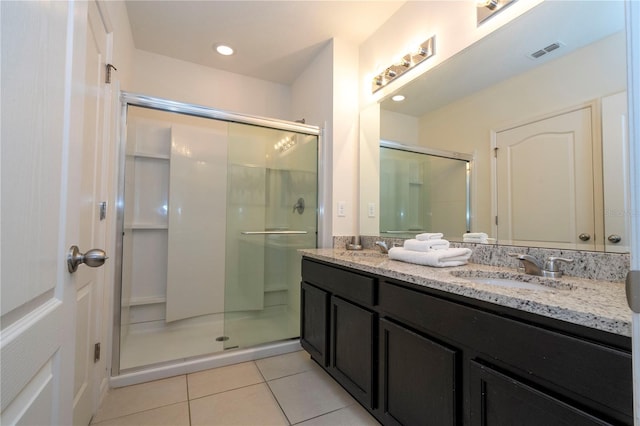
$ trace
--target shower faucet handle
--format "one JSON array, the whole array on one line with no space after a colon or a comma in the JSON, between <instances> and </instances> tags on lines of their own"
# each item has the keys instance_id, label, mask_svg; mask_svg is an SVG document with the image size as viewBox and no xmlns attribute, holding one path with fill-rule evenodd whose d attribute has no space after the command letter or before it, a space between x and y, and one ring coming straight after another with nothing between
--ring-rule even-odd
<instances>
[{"instance_id":1,"label":"shower faucet handle","mask_svg":"<svg viewBox=\"0 0 640 426\"><path fill-rule=\"evenodd\" d=\"M305 209L305 202L303 198L301 196L297 201L295 205L293 207L293 212L295 212L297 211L299 215L303 214L303 213Z\"/></svg>"}]
</instances>

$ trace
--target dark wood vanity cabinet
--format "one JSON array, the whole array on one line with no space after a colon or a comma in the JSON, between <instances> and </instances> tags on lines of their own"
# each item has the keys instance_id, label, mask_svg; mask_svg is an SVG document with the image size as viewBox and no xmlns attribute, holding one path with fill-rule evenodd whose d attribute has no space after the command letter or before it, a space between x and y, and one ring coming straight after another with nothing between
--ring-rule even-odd
<instances>
[{"instance_id":1,"label":"dark wood vanity cabinet","mask_svg":"<svg viewBox=\"0 0 640 426\"><path fill-rule=\"evenodd\" d=\"M328 330L329 306L330 294L321 289L303 282L301 288L301 329L300 334L301 344L314 360L324 367L328 367L329 356L328 351L329 337Z\"/></svg>"},{"instance_id":2,"label":"dark wood vanity cabinet","mask_svg":"<svg viewBox=\"0 0 640 426\"><path fill-rule=\"evenodd\" d=\"M380 319L380 415L384 424L395 425L418 425L422 424L445 425L454 425L460 423L461 378L460 369L461 354L459 350L441 344L385 319Z\"/></svg>"},{"instance_id":3,"label":"dark wood vanity cabinet","mask_svg":"<svg viewBox=\"0 0 640 426\"><path fill-rule=\"evenodd\" d=\"M591 415L572 405L566 403L543 391L537 389L475 361L471 361L469 367L470 407L470 425L520 425L524 426L555 425L605 425L610 423Z\"/></svg>"},{"instance_id":4,"label":"dark wood vanity cabinet","mask_svg":"<svg viewBox=\"0 0 640 426\"><path fill-rule=\"evenodd\" d=\"M348 391L364 406L370 410L375 408L375 385L377 360L375 348L378 316L374 310L376 278L303 260L302 269L303 277L301 303L301 346L309 352L312 358L322 366Z\"/></svg>"},{"instance_id":5,"label":"dark wood vanity cabinet","mask_svg":"<svg viewBox=\"0 0 640 426\"><path fill-rule=\"evenodd\" d=\"M365 274L304 258L303 263L301 345L384 425L563 425L632 424L632 376L630 339L608 333L395 280ZM315 349L323 345L322 356Z\"/></svg>"}]
</instances>

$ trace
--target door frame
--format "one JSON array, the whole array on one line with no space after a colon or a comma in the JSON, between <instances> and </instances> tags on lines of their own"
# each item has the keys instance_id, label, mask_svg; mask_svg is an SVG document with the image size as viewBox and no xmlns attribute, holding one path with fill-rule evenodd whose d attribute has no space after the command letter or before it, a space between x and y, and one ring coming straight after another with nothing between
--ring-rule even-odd
<instances>
[{"instance_id":1,"label":"door frame","mask_svg":"<svg viewBox=\"0 0 640 426\"><path fill-rule=\"evenodd\" d=\"M640 2L634 1L625 1L626 11L627 59L627 95L629 124L630 184L630 201L631 211L625 213L631 215L631 234L630 243L631 261L630 270L640 270L640 217L637 213L640 209ZM640 313L632 313L632 357L633 363L634 425L640 425Z\"/></svg>"}]
</instances>

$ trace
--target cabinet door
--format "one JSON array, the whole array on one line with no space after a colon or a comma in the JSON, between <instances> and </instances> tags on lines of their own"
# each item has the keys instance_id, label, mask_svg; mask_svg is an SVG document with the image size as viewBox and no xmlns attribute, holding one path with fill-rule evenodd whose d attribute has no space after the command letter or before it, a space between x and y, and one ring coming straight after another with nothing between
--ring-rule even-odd
<instances>
[{"instance_id":1,"label":"cabinet door","mask_svg":"<svg viewBox=\"0 0 640 426\"><path fill-rule=\"evenodd\" d=\"M328 349L329 329L328 325L329 299L329 293L303 282L301 283L301 325L300 334L301 346L321 365L325 367L328 366Z\"/></svg>"},{"instance_id":2,"label":"cabinet door","mask_svg":"<svg viewBox=\"0 0 640 426\"><path fill-rule=\"evenodd\" d=\"M368 408L374 408L373 391L374 387L373 380L375 376L374 369L374 332L377 315L365 309L361 308L338 297L331 296L331 347L330 370L333 376L358 400Z\"/></svg>"},{"instance_id":3,"label":"cabinet door","mask_svg":"<svg viewBox=\"0 0 640 426\"><path fill-rule=\"evenodd\" d=\"M576 426L583 425L603 425L610 424L553 397L479 363L471 360L469 373L470 383L470 417L472 426L479 425L485 426L517 425L521 426L558 425Z\"/></svg>"},{"instance_id":4,"label":"cabinet door","mask_svg":"<svg viewBox=\"0 0 640 426\"><path fill-rule=\"evenodd\" d=\"M381 409L385 424L394 425L452 425L461 423L460 408L458 364L459 352L438 343L386 320L382 319L380 323L380 366Z\"/></svg>"}]
</instances>

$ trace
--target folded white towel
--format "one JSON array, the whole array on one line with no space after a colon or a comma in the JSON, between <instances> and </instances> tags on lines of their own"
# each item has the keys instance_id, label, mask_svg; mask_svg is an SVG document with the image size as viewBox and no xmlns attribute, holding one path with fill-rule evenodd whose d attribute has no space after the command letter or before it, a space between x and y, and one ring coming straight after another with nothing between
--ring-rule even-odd
<instances>
[{"instance_id":1,"label":"folded white towel","mask_svg":"<svg viewBox=\"0 0 640 426\"><path fill-rule=\"evenodd\" d=\"M427 252L420 252L412 251L399 247L395 247L389 250L389 259L398 260L404 262L435 267L441 267L460 266L466 264L472 253L472 250L467 248L451 248L444 250L434 250Z\"/></svg>"},{"instance_id":2,"label":"folded white towel","mask_svg":"<svg viewBox=\"0 0 640 426\"><path fill-rule=\"evenodd\" d=\"M440 233L422 233L417 235L416 235L415 239L420 240L418 241L423 241L435 239L442 239L444 234Z\"/></svg>"},{"instance_id":3,"label":"folded white towel","mask_svg":"<svg viewBox=\"0 0 640 426\"><path fill-rule=\"evenodd\" d=\"M483 232L475 232L471 233L467 233L463 234L463 238L479 238L484 239L488 238L488 234L487 234Z\"/></svg>"},{"instance_id":4,"label":"folded white towel","mask_svg":"<svg viewBox=\"0 0 640 426\"><path fill-rule=\"evenodd\" d=\"M422 241L415 239L409 239L404 241L404 248L408 250L416 251L421 252L426 252L432 250L437 250L448 249L450 245L449 241L442 239L433 239Z\"/></svg>"},{"instance_id":5,"label":"folded white towel","mask_svg":"<svg viewBox=\"0 0 640 426\"><path fill-rule=\"evenodd\" d=\"M465 237L464 239L463 237L463 242L468 243L477 243L486 244L489 242L488 238L473 238Z\"/></svg>"}]
</instances>

